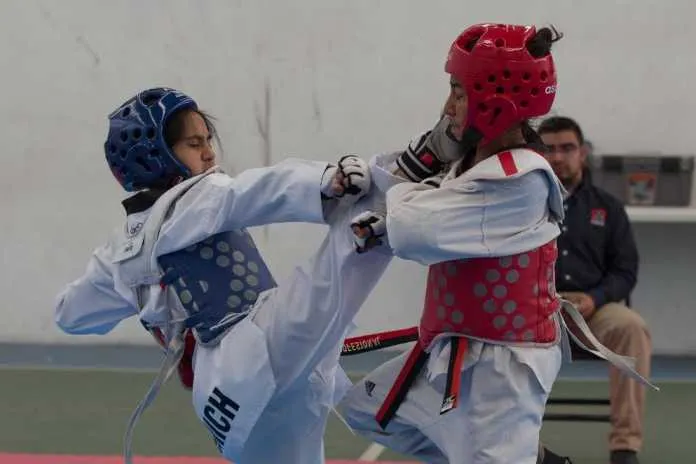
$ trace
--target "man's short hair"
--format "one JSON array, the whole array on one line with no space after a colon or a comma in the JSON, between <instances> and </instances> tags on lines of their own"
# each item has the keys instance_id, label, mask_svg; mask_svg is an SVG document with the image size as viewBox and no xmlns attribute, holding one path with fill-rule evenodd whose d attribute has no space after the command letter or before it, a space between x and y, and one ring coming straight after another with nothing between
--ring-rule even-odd
<instances>
[{"instance_id":1,"label":"man's short hair","mask_svg":"<svg viewBox=\"0 0 696 464\"><path fill-rule=\"evenodd\" d=\"M554 116L546 119L539 125L537 132L540 136L546 133L555 133L563 131L571 131L576 134L579 144L583 145L585 142L583 133L578 123L574 120L568 117L560 116Z\"/></svg>"}]
</instances>

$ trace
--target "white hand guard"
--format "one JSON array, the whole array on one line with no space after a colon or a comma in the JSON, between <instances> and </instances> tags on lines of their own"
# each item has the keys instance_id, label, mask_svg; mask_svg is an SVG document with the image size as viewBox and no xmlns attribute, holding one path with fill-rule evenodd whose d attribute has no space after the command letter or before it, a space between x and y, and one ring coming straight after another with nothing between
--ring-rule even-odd
<instances>
[{"instance_id":1,"label":"white hand guard","mask_svg":"<svg viewBox=\"0 0 696 464\"><path fill-rule=\"evenodd\" d=\"M357 253L362 253L368 251L369 249L382 243L380 239L386 234L386 214L370 211L366 211L353 218L351 225L353 231L354 241ZM361 234L356 233L356 228L360 229Z\"/></svg>"},{"instance_id":2,"label":"white hand guard","mask_svg":"<svg viewBox=\"0 0 696 464\"><path fill-rule=\"evenodd\" d=\"M347 195L353 196L356 201L368 193L371 186L371 178L369 166L367 162L355 155L344 155L338 162L336 175L340 175L341 180L340 182L343 187L343 192L334 192L333 197L337 198L341 198Z\"/></svg>"},{"instance_id":3,"label":"white hand guard","mask_svg":"<svg viewBox=\"0 0 696 464\"><path fill-rule=\"evenodd\" d=\"M452 122L450 116L443 116L433 129L423 134L412 141L404 152L397 158L396 162L400 169L415 183L437 174L446 169L447 165L462 158L465 154L460 143L452 134L450 128Z\"/></svg>"}]
</instances>

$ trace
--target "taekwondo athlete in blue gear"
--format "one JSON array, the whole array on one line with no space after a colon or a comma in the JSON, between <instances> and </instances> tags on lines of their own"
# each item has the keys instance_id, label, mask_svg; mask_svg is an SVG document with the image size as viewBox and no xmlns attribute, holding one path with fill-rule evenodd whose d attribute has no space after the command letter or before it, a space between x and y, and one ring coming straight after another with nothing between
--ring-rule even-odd
<instances>
[{"instance_id":1,"label":"taekwondo athlete in blue gear","mask_svg":"<svg viewBox=\"0 0 696 464\"><path fill-rule=\"evenodd\" d=\"M61 330L73 334L106 334L127 317L138 315L145 328L162 330L167 353L161 373L131 422L129 432L140 413L153 400L159 386L168 378L182 354L184 335L191 330L195 337L193 401L198 418L207 426L223 456L240 464L270 462L323 464L323 435L328 413L351 384L338 364L342 341L352 327L353 318L393 258L387 249L363 255L355 252L350 220L364 211L379 208L391 181L371 177L371 166L356 156L345 156L336 164L290 159L267 168L251 169L231 178L217 167L211 143L215 128L191 98L173 89L157 88L138 93L109 116L110 127L105 147L107 163L123 189L134 194L123 202L127 212L126 225L114 231L107 243L95 250L84 275L67 286L57 298L56 321ZM301 221L329 225L329 231L314 256L277 284L245 228L272 223ZM366 196L373 180L378 188ZM131 460L128 434L126 460Z\"/></svg>"}]
</instances>

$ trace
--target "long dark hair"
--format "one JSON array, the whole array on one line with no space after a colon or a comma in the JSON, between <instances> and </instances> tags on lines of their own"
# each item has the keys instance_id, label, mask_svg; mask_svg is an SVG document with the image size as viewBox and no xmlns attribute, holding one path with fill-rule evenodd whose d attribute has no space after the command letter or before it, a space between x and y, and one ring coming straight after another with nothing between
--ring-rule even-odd
<instances>
[{"instance_id":1,"label":"long dark hair","mask_svg":"<svg viewBox=\"0 0 696 464\"><path fill-rule=\"evenodd\" d=\"M183 138L185 127L185 117L192 113L197 113L202 117L210 134L221 151L221 144L217 130L214 123L215 118L203 111L198 109L184 108L172 114L165 124L163 134L165 142L170 150L173 150L173 146ZM159 195L179 183L183 178L179 175L173 175L166 178L159 179L148 188Z\"/></svg>"},{"instance_id":2,"label":"long dark hair","mask_svg":"<svg viewBox=\"0 0 696 464\"><path fill-rule=\"evenodd\" d=\"M170 151L174 145L181 140L184 134L185 124L185 117L192 112L199 114L203 119L209 132L219 147L221 145L218 133L214 123L215 118L203 110L186 108L173 114L166 123L163 132L165 141Z\"/></svg>"}]
</instances>

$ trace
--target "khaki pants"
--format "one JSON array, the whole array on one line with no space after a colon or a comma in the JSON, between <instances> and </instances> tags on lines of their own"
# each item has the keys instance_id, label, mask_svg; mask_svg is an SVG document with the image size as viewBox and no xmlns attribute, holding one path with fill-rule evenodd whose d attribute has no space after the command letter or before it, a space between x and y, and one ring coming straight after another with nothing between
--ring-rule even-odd
<instances>
[{"instance_id":1,"label":"khaki pants","mask_svg":"<svg viewBox=\"0 0 696 464\"><path fill-rule=\"evenodd\" d=\"M636 371L646 378L650 378L650 365L652 348L650 333L643 318L635 311L619 303L610 303L601 307L587 322L593 334L605 346L618 354L636 358ZM610 414L612 427L609 436L609 450L627 450L640 451L643 440L643 422L645 406L645 388L636 381L623 374L610 364L609 368ZM589 344L577 330L573 330L574 324L568 318L567 325L584 343ZM539 463L542 459L540 443Z\"/></svg>"},{"instance_id":2,"label":"khaki pants","mask_svg":"<svg viewBox=\"0 0 696 464\"><path fill-rule=\"evenodd\" d=\"M650 334L645 322L638 313L619 303L609 303L600 308L589 320L588 324L593 333L602 344L618 354L636 358L636 371L646 378L650 378L650 367L652 346ZM645 406L645 388L636 381L628 377L612 366L609 367L610 410L612 428L609 435L609 450L629 450L640 451L643 440L643 422Z\"/></svg>"}]
</instances>

